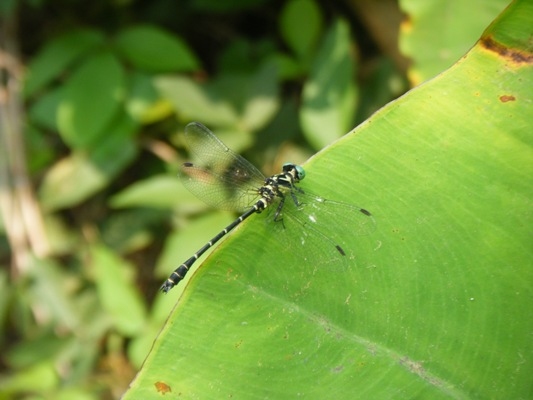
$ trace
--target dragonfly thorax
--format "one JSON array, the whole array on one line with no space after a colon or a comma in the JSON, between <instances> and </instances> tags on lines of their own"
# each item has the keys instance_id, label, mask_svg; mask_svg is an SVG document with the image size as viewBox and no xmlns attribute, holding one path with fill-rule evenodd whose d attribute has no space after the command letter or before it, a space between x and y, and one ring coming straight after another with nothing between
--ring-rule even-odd
<instances>
[{"instance_id":1,"label":"dragonfly thorax","mask_svg":"<svg viewBox=\"0 0 533 400\"><path fill-rule=\"evenodd\" d=\"M298 183L305 175L303 168L291 163L287 163L283 165L283 172L272 176L265 179L264 185L258 188L258 193L261 197L258 202L257 212L261 212L271 204L278 198L284 199L285 194L293 190L295 183Z\"/></svg>"}]
</instances>

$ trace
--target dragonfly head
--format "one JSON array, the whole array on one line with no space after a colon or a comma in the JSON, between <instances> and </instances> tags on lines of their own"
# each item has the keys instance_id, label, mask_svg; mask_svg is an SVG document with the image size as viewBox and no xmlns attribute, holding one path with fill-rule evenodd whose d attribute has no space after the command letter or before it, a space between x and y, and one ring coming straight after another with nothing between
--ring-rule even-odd
<instances>
[{"instance_id":1,"label":"dragonfly head","mask_svg":"<svg viewBox=\"0 0 533 400\"><path fill-rule=\"evenodd\" d=\"M285 163L282 168L284 173L289 173L293 174L294 178L296 181L300 181L304 178L306 174L304 169L300 166L292 163Z\"/></svg>"}]
</instances>

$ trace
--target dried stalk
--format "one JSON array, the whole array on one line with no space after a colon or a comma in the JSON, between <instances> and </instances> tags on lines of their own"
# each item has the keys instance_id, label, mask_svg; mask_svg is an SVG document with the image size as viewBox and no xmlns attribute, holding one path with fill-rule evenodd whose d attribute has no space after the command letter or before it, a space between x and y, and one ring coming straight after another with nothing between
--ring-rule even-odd
<instances>
[{"instance_id":1,"label":"dried stalk","mask_svg":"<svg viewBox=\"0 0 533 400\"><path fill-rule=\"evenodd\" d=\"M14 275L29 267L32 254L42 257L49 253L49 246L40 209L33 190L26 166L26 159L23 130L24 113L21 94L21 85L23 73L23 68L18 56L18 49L16 37L16 18L8 16L0 16L0 211L12 252L12 270Z\"/></svg>"}]
</instances>

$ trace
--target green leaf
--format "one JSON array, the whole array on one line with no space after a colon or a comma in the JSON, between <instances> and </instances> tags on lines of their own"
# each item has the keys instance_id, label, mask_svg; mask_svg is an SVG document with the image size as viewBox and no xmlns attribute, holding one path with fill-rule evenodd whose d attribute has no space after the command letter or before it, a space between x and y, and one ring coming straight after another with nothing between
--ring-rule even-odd
<instances>
[{"instance_id":1,"label":"green leaf","mask_svg":"<svg viewBox=\"0 0 533 400\"><path fill-rule=\"evenodd\" d=\"M373 61L374 67L372 73L365 77L365 81L361 83L359 97L362 101L358 107L357 121L361 122L367 118L388 102L399 97L408 90L408 85L404 76L399 72L391 59L385 57L381 57Z\"/></svg>"},{"instance_id":2,"label":"green leaf","mask_svg":"<svg viewBox=\"0 0 533 400\"><path fill-rule=\"evenodd\" d=\"M264 47L268 42L253 42L244 38L239 37L231 41L222 51L219 57L219 69L220 73L239 73L252 71L256 69L257 61L263 58L265 50ZM268 48L267 54L273 49Z\"/></svg>"},{"instance_id":3,"label":"green leaf","mask_svg":"<svg viewBox=\"0 0 533 400\"><path fill-rule=\"evenodd\" d=\"M176 111L182 115L184 119L191 120L200 120L207 125L222 126L235 126L237 119L237 114L234 108L229 102L223 100L221 96L205 87L200 85L187 77L178 77L164 76L155 78L155 86L173 105Z\"/></svg>"},{"instance_id":4,"label":"green leaf","mask_svg":"<svg viewBox=\"0 0 533 400\"><path fill-rule=\"evenodd\" d=\"M161 77L155 78L155 85L166 99L170 101L181 118L185 120L197 120L208 125L224 127L249 133L262 128L273 118L279 107L279 99L278 88L279 84L277 63L270 61L266 61L250 73L246 72L222 74L208 83L202 85L187 77Z\"/></svg>"},{"instance_id":5,"label":"green leaf","mask_svg":"<svg viewBox=\"0 0 533 400\"><path fill-rule=\"evenodd\" d=\"M64 97L64 91L62 87L58 87L40 96L31 106L29 110L29 114L32 121L33 122L41 126L54 131L58 129L57 124L57 109Z\"/></svg>"},{"instance_id":6,"label":"green leaf","mask_svg":"<svg viewBox=\"0 0 533 400\"><path fill-rule=\"evenodd\" d=\"M131 207L158 207L171 208L175 207L178 200L179 199L182 204L185 199L192 201L194 196L186 190L180 182L177 176L161 175L155 175L150 178L136 182L131 185L111 198L111 206L116 208Z\"/></svg>"},{"instance_id":7,"label":"green leaf","mask_svg":"<svg viewBox=\"0 0 533 400\"><path fill-rule=\"evenodd\" d=\"M79 150L60 160L46 173L40 191L41 205L48 210L54 210L72 206L78 204L105 187L133 160L137 152L136 144L131 140L131 135L137 127L127 116L122 118L109 127L108 136L102 139L95 148L89 151Z\"/></svg>"},{"instance_id":8,"label":"green leaf","mask_svg":"<svg viewBox=\"0 0 533 400\"><path fill-rule=\"evenodd\" d=\"M54 144L49 142L44 132L28 124L25 129L26 153L29 170L33 172L41 171L53 162L56 156Z\"/></svg>"},{"instance_id":9,"label":"green leaf","mask_svg":"<svg viewBox=\"0 0 533 400\"><path fill-rule=\"evenodd\" d=\"M56 366L51 361L35 364L30 367L11 375L6 376L1 380L2 384L3 396L8 396L12 393L14 397L16 393L24 392L29 393L33 392L40 393L51 391L59 385L59 379Z\"/></svg>"},{"instance_id":10,"label":"green leaf","mask_svg":"<svg viewBox=\"0 0 533 400\"><path fill-rule=\"evenodd\" d=\"M59 264L52 260L40 259L34 259L31 265L31 275L34 281L30 293L35 303L41 302L41 311L43 320L53 321L55 326L60 329L76 330L79 326L81 321L79 315L76 311L75 306L72 302L70 294L72 289L68 284L68 275L63 273Z\"/></svg>"},{"instance_id":11,"label":"green leaf","mask_svg":"<svg viewBox=\"0 0 533 400\"><path fill-rule=\"evenodd\" d=\"M79 59L104 43L104 37L100 32L92 30L79 30L66 34L48 42L34 59L30 63L24 89L26 96L31 96L62 75L66 69Z\"/></svg>"},{"instance_id":12,"label":"green leaf","mask_svg":"<svg viewBox=\"0 0 533 400\"><path fill-rule=\"evenodd\" d=\"M339 232L354 252L351 268L338 272L302 261L295 243L278 243L262 215L256 215L239 228L197 269L124 400L161 398L158 388L165 387L185 398L263 397L276 398L360 398L475 399L530 398L533 345L533 295L532 199L533 151L531 88L533 84L532 1L515 1L485 32L481 40L457 65L381 110L358 128L307 163L307 179L300 185L328 198L360 204L372 211L379 227L375 233L357 238L348 230ZM338 215L345 222L351 215ZM336 218L328 229L335 228Z\"/></svg>"},{"instance_id":13,"label":"green leaf","mask_svg":"<svg viewBox=\"0 0 533 400\"><path fill-rule=\"evenodd\" d=\"M90 58L77 69L67 83L64 92L64 97L59 105L57 114L59 131L64 141L73 148L87 148L101 139L106 133L105 129L118 114L124 97L125 90L124 71L113 54L104 52Z\"/></svg>"},{"instance_id":14,"label":"green leaf","mask_svg":"<svg viewBox=\"0 0 533 400\"><path fill-rule=\"evenodd\" d=\"M14 0L7 0L0 3L0 16L3 17L10 17L12 18L15 13L17 9L17 2Z\"/></svg>"},{"instance_id":15,"label":"green leaf","mask_svg":"<svg viewBox=\"0 0 533 400\"><path fill-rule=\"evenodd\" d=\"M126 109L132 118L142 124L150 124L162 120L172 114L172 109L168 102L161 100L154 85L152 76L140 73L133 73L130 78L128 96L126 100Z\"/></svg>"},{"instance_id":16,"label":"green leaf","mask_svg":"<svg viewBox=\"0 0 533 400\"><path fill-rule=\"evenodd\" d=\"M357 97L357 90L353 82L355 67L349 50L351 41L349 27L346 22L340 20L335 23L327 34L323 44L315 59L310 76L303 89L303 102L300 113L301 126L308 141L317 149L322 148L341 136L352 126L355 114Z\"/></svg>"},{"instance_id":17,"label":"green leaf","mask_svg":"<svg viewBox=\"0 0 533 400\"><path fill-rule=\"evenodd\" d=\"M285 40L295 54L304 59L308 57L317 41L322 30L323 21L320 10L315 1L311 0L293 0L286 3L281 15L280 28L282 34Z\"/></svg>"},{"instance_id":18,"label":"green leaf","mask_svg":"<svg viewBox=\"0 0 533 400\"><path fill-rule=\"evenodd\" d=\"M429 2L417 0L401 0L400 5L403 11L408 17L407 21L402 24L399 44L402 52L414 61L408 73L411 83L415 86L448 68L470 49L472 45L479 37L487 25L509 4L509 0L476 0L467 2L442 0Z\"/></svg>"},{"instance_id":19,"label":"green leaf","mask_svg":"<svg viewBox=\"0 0 533 400\"><path fill-rule=\"evenodd\" d=\"M8 365L14 370L20 370L48 360L52 361L69 344L49 331L43 332L39 332L39 336L35 336L35 332L24 341L18 342L5 351L3 355L6 365ZM48 291L58 290L62 289L52 284ZM48 295L41 299L41 304L46 304ZM65 329L65 327L55 323L52 325L57 328ZM40 309L40 312L45 311L44 316L47 310ZM71 308L74 305L70 304Z\"/></svg>"},{"instance_id":20,"label":"green leaf","mask_svg":"<svg viewBox=\"0 0 533 400\"><path fill-rule=\"evenodd\" d=\"M199 63L195 56L182 39L171 34L155 26L138 26L121 31L115 41L116 49L134 65L138 68L150 72L164 72L191 71L199 68Z\"/></svg>"},{"instance_id":21,"label":"green leaf","mask_svg":"<svg viewBox=\"0 0 533 400\"><path fill-rule=\"evenodd\" d=\"M151 207L161 207L170 208L176 205L178 199L182 199L190 195L180 182L177 176L161 175L156 175L144 180L138 181L128 187L111 198L110 203L113 207L118 208L138 206Z\"/></svg>"},{"instance_id":22,"label":"green leaf","mask_svg":"<svg viewBox=\"0 0 533 400\"><path fill-rule=\"evenodd\" d=\"M281 53L275 54L270 58L276 63L279 71L279 76L281 80L291 80L296 79L301 77L305 74L306 70L296 59L291 56Z\"/></svg>"},{"instance_id":23,"label":"green leaf","mask_svg":"<svg viewBox=\"0 0 533 400\"><path fill-rule=\"evenodd\" d=\"M134 269L101 244L100 246L94 246L91 251L91 261L96 275L95 279L99 298L105 310L109 313L113 320L113 325L118 331L127 336L133 336L142 330L146 318L144 304L138 292L132 284L132 280L127 271Z\"/></svg>"},{"instance_id":24,"label":"green leaf","mask_svg":"<svg viewBox=\"0 0 533 400\"><path fill-rule=\"evenodd\" d=\"M102 224L100 229L102 240L111 248L121 254L127 254L143 250L154 241L154 232L160 232L167 222L171 211L145 207L147 208L136 208L114 213Z\"/></svg>"},{"instance_id":25,"label":"green leaf","mask_svg":"<svg viewBox=\"0 0 533 400\"><path fill-rule=\"evenodd\" d=\"M279 88L277 68L274 63L265 63L257 72L250 77L248 86L245 91L246 95L242 120L243 125L247 130L256 131L264 127L274 116L278 110L280 105L278 94L278 86Z\"/></svg>"}]
</instances>

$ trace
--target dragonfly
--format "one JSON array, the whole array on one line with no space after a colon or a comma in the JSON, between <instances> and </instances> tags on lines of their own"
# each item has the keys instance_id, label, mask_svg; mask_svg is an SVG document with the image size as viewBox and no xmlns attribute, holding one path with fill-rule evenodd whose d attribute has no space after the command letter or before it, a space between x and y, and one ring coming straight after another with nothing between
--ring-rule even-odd
<instances>
[{"instance_id":1,"label":"dragonfly","mask_svg":"<svg viewBox=\"0 0 533 400\"><path fill-rule=\"evenodd\" d=\"M189 258L177 267L160 287L161 292L166 293L183 280L193 265L200 257L220 240L252 215L259 214L268 209L270 213L269 221L284 230L289 222L295 225L299 233L290 235L297 245L303 247L308 243L314 243L318 240L327 244L330 250L328 257L334 259L347 257L346 251L337 239L334 227L342 221L348 223L353 234L369 234L374 228L375 222L371 213L366 209L350 204L329 200L302 189L298 184L307 176L304 167L291 163L285 163L280 173L266 177L246 159L230 149L205 126L197 122L190 122L185 129L185 141L191 153L199 162L186 162L182 164L179 174L181 181L188 190L212 207L239 212L240 216L222 230ZM334 219L327 224L320 224L321 220ZM316 246L307 246L314 253ZM319 262L321 256L312 259Z\"/></svg>"}]
</instances>

